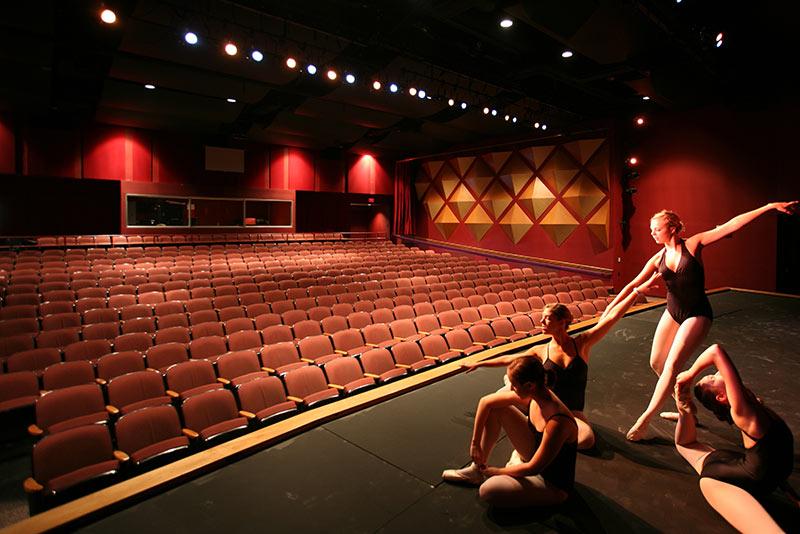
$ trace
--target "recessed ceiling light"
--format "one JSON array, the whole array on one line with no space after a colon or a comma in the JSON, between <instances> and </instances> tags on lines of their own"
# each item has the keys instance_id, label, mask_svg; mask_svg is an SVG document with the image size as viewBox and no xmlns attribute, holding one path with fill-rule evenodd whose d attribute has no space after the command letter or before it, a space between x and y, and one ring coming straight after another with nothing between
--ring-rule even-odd
<instances>
[{"instance_id":1,"label":"recessed ceiling light","mask_svg":"<svg viewBox=\"0 0 800 534\"><path fill-rule=\"evenodd\" d=\"M292 57L288 57L285 63L288 68L292 69L296 68L297 64L297 60Z\"/></svg>"},{"instance_id":2,"label":"recessed ceiling light","mask_svg":"<svg viewBox=\"0 0 800 534\"><path fill-rule=\"evenodd\" d=\"M317 70L317 67L313 64L309 64L308 66L307 64L306 70L309 74L313 75L316 74Z\"/></svg>"},{"instance_id":3,"label":"recessed ceiling light","mask_svg":"<svg viewBox=\"0 0 800 534\"><path fill-rule=\"evenodd\" d=\"M455 103L454 99L450 98L449 100L448 98L448 102L447 100L449 106L453 106Z\"/></svg>"},{"instance_id":4,"label":"recessed ceiling light","mask_svg":"<svg viewBox=\"0 0 800 534\"><path fill-rule=\"evenodd\" d=\"M547 125L546 124L542 124L541 127L542 130L546 130L547 129Z\"/></svg>"},{"instance_id":5,"label":"recessed ceiling light","mask_svg":"<svg viewBox=\"0 0 800 534\"><path fill-rule=\"evenodd\" d=\"M147 83L149 84L145 84L144 87L149 90L151 90L155 89L155 85L151 84Z\"/></svg>"},{"instance_id":6,"label":"recessed ceiling light","mask_svg":"<svg viewBox=\"0 0 800 534\"><path fill-rule=\"evenodd\" d=\"M426 92L424 89L420 89L418 92L418 96L421 100L422 99L426 98Z\"/></svg>"},{"instance_id":7,"label":"recessed ceiling light","mask_svg":"<svg viewBox=\"0 0 800 534\"><path fill-rule=\"evenodd\" d=\"M573 57L574 53L570 50L564 50L561 54L562 58L569 58Z\"/></svg>"},{"instance_id":8,"label":"recessed ceiling light","mask_svg":"<svg viewBox=\"0 0 800 534\"><path fill-rule=\"evenodd\" d=\"M466 109L467 107L467 103L462 101L460 105L461 109Z\"/></svg>"},{"instance_id":9,"label":"recessed ceiling light","mask_svg":"<svg viewBox=\"0 0 800 534\"><path fill-rule=\"evenodd\" d=\"M389 86L389 91L392 93L397 93L399 89L398 85L395 83L391 83Z\"/></svg>"},{"instance_id":10,"label":"recessed ceiling light","mask_svg":"<svg viewBox=\"0 0 800 534\"><path fill-rule=\"evenodd\" d=\"M539 129L541 125L540 124L539 122L535 122L534 125L535 128Z\"/></svg>"},{"instance_id":11,"label":"recessed ceiling light","mask_svg":"<svg viewBox=\"0 0 800 534\"><path fill-rule=\"evenodd\" d=\"M230 98L230 97L225 100L229 103L235 103L238 101L234 98Z\"/></svg>"},{"instance_id":12,"label":"recessed ceiling light","mask_svg":"<svg viewBox=\"0 0 800 534\"><path fill-rule=\"evenodd\" d=\"M230 42L229 42L225 44L224 50L227 55L231 56L235 56L238 52L238 48L234 43Z\"/></svg>"},{"instance_id":13,"label":"recessed ceiling light","mask_svg":"<svg viewBox=\"0 0 800 534\"><path fill-rule=\"evenodd\" d=\"M645 95L646 96L642 96L642 100L647 101L651 100L650 99L650 97Z\"/></svg>"},{"instance_id":14,"label":"recessed ceiling light","mask_svg":"<svg viewBox=\"0 0 800 534\"><path fill-rule=\"evenodd\" d=\"M513 20L509 18L502 18L500 22L500 26L505 29L510 27L513 26Z\"/></svg>"},{"instance_id":15,"label":"recessed ceiling light","mask_svg":"<svg viewBox=\"0 0 800 534\"><path fill-rule=\"evenodd\" d=\"M372 86L375 91L380 90L382 86L381 82L377 80L375 80L374 82L373 80Z\"/></svg>"},{"instance_id":16,"label":"recessed ceiling light","mask_svg":"<svg viewBox=\"0 0 800 534\"><path fill-rule=\"evenodd\" d=\"M496 109L492 109L491 111L491 115L493 116L497 116L497 111Z\"/></svg>"},{"instance_id":17,"label":"recessed ceiling light","mask_svg":"<svg viewBox=\"0 0 800 534\"><path fill-rule=\"evenodd\" d=\"M505 122L510 120L510 115L506 114L504 117Z\"/></svg>"},{"instance_id":18,"label":"recessed ceiling light","mask_svg":"<svg viewBox=\"0 0 800 534\"><path fill-rule=\"evenodd\" d=\"M262 52L258 50L253 50L250 55L251 59L252 59L257 62L261 62L262 61L264 57Z\"/></svg>"},{"instance_id":19,"label":"recessed ceiling light","mask_svg":"<svg viewBox=\"0 0 800 534\"><path fill-rule=\"evenodd\" d=\"M512 122L515 123L517 122L517 117L515 116L513 117L512 118Z\"/></svg>"},{"instance_id":20,"label":"recessed ceiling light","mask_svg":"<svg viewBox=\"0 0 800 534\"><path fill-rule=\"evenodd\" d=\"M117 17L114 11L110 9L103 9L100 15L100 19L107 24L112 24L117 21Z\"/></svg>"},{"instance_id":21,"label":"recessed ceiling light","mask_svg":"<svg viewBox=\"0 0 800 534\"><path fill-rule=\"evenodd\" d=\"M193 32L190 31L185 33L184 38L185 42L191 45L193 45L197 44L199 40L197 35Z\"/></svg>"},{"instance_id":22,"label":"recessed ceiling light","mask_svg":"<svg viewBox=\"0 0 800 534\"><path fill-rule=\"evenodd\" d=\"M644 125L646 121L645 117L641 116L637 116L634 121L636 126L642 126Z\"/></svg>"},{"instance_id":23,"label":"recessed ceiling light","mask_svg":"<svg viewBox=\"0 0 800 534\"><path fill-rule=\"evenodd\" d=\"M326 74L327 78L332 81L336 80L338 76L337 72L333 69L329 69Z\"/></svg>"},{"instance_id":24,"label":"recessed ceiling light","mask_svg":"<svg viewBox=\"0 0 800 534\"><path fill-rule=\"evenodd\" d=\"M488 107L484 107L483 109L483 113L486 114L488 114L490 110L489 109Z\"/></svg>"},{"instance_id":25,"label":"recessed ceiling light","mask_svg":"<svg viewBox=\"0 0 800 534\"><path fill-rule=\"evenodd\" d=\"M412 96L416 96L417 92L417 90L415 87L411 87L410 89L409 87L408 93Z\"/></svg>"},{"instance_id":26,"label":"recessed ceiling light","mask_svg":"<svg viewBox=\"0 0 800 534\"><path fill-rule=\"evenodd\" d=\"M355 83L356 79L354 75L350 73L348 73L345 77L346 82L350 84L351 84Z\"/></svg>"}]
</instances>

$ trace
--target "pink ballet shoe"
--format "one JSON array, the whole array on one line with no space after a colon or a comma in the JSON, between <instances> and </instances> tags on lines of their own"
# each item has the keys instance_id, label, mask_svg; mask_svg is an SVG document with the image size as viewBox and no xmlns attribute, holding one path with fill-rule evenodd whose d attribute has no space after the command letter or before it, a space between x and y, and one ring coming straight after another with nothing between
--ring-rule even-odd
<instances>
[{"instance_id":1,"label":"pink ballet shoe","mask_svg":"<svg viewBox=\"0 0 800 534\"><path fill-rule=\"evenodd\" d=\"M461 469L449 469L442 472L442 479L448 482L478 486L482 484L486 478L475 463L473 462L468 466Z\"/></svg>"},{"instance_id":2,"label":"pink ballet shoe","mask_svg":"<svg viewBox=\"0 0 800 534\"><path fill-rule=\"evenodd\" d=\"M679 418L679 416L678 412L662 412L658 415L663 419L675 422L677 422Z\"/></svg>"}]
</instances>

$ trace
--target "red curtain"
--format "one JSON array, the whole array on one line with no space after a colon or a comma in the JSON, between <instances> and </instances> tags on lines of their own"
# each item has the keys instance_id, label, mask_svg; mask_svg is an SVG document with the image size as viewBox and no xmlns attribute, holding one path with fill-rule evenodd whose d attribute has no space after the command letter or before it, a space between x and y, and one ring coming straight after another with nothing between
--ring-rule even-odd
<instances>
[{"instance_id":1,"label":"red curtain","mask_svg":"<svg viewBox=\"0 0 800 534\"><path fill-rule=\"evenodd\" d=\"M413 177L412 168L413 162L398 162L395 166L394 195L393 226L393 234L398 235L414 235L414 221L412 203L414 198L412 193L413 189L412 183Z\"/></svg>"}]
</instances>

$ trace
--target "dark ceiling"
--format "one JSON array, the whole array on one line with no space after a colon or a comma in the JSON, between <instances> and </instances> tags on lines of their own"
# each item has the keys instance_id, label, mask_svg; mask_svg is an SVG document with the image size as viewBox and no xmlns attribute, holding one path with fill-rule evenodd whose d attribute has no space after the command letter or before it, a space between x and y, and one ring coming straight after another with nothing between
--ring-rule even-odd
<instances>
[{"instance_id":1,"label":"dark ceiling","mask_svg":"<svg viewBox=\"0 0 800 534\"><path fill-rule=\"evenodd\" d=\"M30 122L69 126L97 122L199 135L221 144L256 142L399 157L425 154L492 140L579 133L652 109L684 109L716 102L743 108L757 108L794 93L786 78L794 53L792 26L797 19L793 2L709 0L530 0L526 1L458 0L249 0L227 1L153 0L106 2L120 17L113 27L99 22L100 3L52 0L37 2L4 2L0 8L0 64L5 78L0 83L0 108ZM311 61L321 69L315 76L285 67L286 56L296 56L302 68ZM232 59L221 52L226 38L239 44L240 54ZM190 28L201 38L197 46L186 45L181 36ZM259 64L247 57L252 46L262 50L266 58ZM405 93L411 87L424 88L431 98L419 99ZM339 69L339 80L333 83L323 76L329 66ZM358 76L354 86L340 81L345 70ZM392 80L402 88L397 95L385 90ZM515 22L508 30L498 26L504 16ZM725 34L722 48L713 46L718 31ZM498 117L482 114L484 105L498 110ZM380 92L370 88L376 78L384 83ZM560 57L565 48L575 52L570 60ZM549 125L547 132L533 127L535 121Z\"/></svg>"}]
</instances>

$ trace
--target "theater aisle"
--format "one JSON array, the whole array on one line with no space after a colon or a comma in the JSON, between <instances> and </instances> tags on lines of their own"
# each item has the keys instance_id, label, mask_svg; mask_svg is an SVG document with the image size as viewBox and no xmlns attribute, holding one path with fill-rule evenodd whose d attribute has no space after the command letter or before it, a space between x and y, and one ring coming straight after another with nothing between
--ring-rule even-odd
<instances>
[{"instance_id":1,"label":"theater aisle","mask_svg":"<svg viewBox=\"0 0 800 534\"><path fill-rule=\"evenodd\" d=\"M82 528L87 532L139 533L148 531L193 532L407 532L412 531L515 532L567 531L572 532L733 532L702 499L695 475L676 453L671 441L674 424L656 420L648 442L635 444L625 441L623 434L645 406L656 379L647 363L653 330L663 308L627 317L593 350L586 410L599 437L596 449L578 457L576 497L558 510L504 512L492 510L478 501L476 489L441 483L441 469L465 464L476 400L501 385L502 369L483 369L467 375L461 374L327 424ZM716 316L707 344L724 341L748 385L782 416L798 436L800 392L794 383L800 374L800 300L728 291L711 297ZM701 412L701 438L717 446L735 446L736 431ZM799 526L797 509L791 509L783 496L775 494L766 503L788 531ZM504 442L498 448L492 463L499 464L507 460L511 448ZM797 467L791 481L800 489Z\"/></svg>"}]
</instances>

